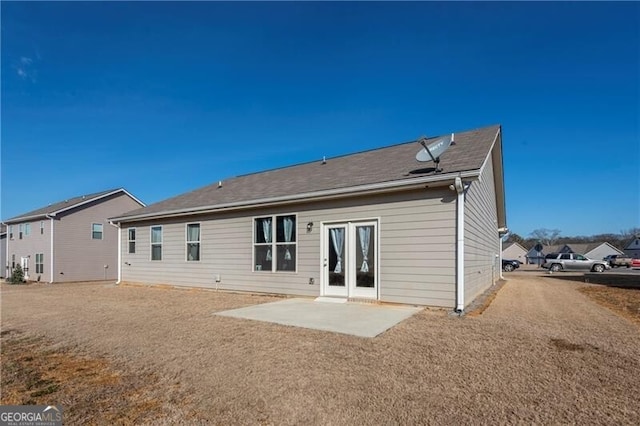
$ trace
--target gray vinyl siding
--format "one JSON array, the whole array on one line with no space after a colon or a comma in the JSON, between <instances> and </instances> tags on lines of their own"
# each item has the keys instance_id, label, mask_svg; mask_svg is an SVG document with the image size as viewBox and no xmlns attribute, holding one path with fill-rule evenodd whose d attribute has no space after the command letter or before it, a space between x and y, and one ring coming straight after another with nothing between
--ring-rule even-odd
<instances>
[{"instance_id":1,"label":"gray vinyl siding","mask_svg":"<svg viewBox=\"0 0 640 426\"><path fill-rule=\"evenodd\" d=\"M66 212L57 216L54 224L55 278L56 282L107 280L117 280L117 263L118 231L116 227L109 224L107 218L138 208L140 205L126 194L119 193L114 195ZM103 240L92 240L92 223L99 223L103 225Z\"/></svg>"},{"instance_id":2,"label":"gray vinyl siding","mask_svg":"<svg viewBox=\"0 0 640 426\"><path fill-rule=\"evenodd\" d=\"M497 221L497 210L492 161L488 161L478 181L472 182L465 196L465 225L464 242L465 306L472 302L474 298L491 286L499 277L500 268L498 264L500 251Z\"/></svg>"},{"instance_id":3,"label":"gray vinyl siding","mask_svg":"<svg viewBox=\"0 0 640 426\"><path fill-rule=\"evenodd\" d=\"M21 257L29 257L29 269L28 274L29 280L37 281L39 276L41 282L50 282L51 262L51 248L50 241L51 235L50 224L50 220L44 219L44 233L40 235L40 219L33 221L22 222L22 225L29 224L31 228L29 236L23 233L22 239L20 239L19 231L20 223L13 224L13 239L9 240L7 256L8 267L12 266L12 255L15 255L15 261L16 265L20 264ZM36 274L36 254L42 253L44 258L44 273ZM12 269L9 268L8 274L12 274ZM7 230L7 237L8 239L9 233ZM6 229L9 230L9 225Z\"/></svg>"},{"instance_id":4,"label":"gray vinyl siding","mask_svg":"<svg viewBox=\"0 0 640 426\"><path fill-rule=\"evenodd\" d=\"M227 290L310 296L320 296L321 276L321 224L325 223L377 219L379 228L379 271L380 301L448 307L453 307L455 300L455 200L449 189L444 188L303 204L168 220L159 220L121 224L122 242L122 281L127 282L215 288ZM296 214L297 272L253 272L253 218L274 214ZM201 226L201 260L197 262L186 262L186 223L198 222ZM152 225L163 225L162 261L150 261L150 229ZM129 254L127 235L130 227L136 227L136 254ZM306 232L307 222L314 222L312 232ZM309 278L314 278L314 285L309 284ZM221 278L219 283L214 282L217 275Z\"/></svg>"},{"instance_id":5,"label":"gray vinyl siding","mask_svg":"<svg viewBox=\"0 0 640 426\"><path fill-rule=\"evenodd\" d=\"M591 259L597 260L601 260L605 257L609 255L618 254L622 254L620 250L618 250L611 246L604 243L584 254L585 256Z\"/></svg>"}]
</instances>

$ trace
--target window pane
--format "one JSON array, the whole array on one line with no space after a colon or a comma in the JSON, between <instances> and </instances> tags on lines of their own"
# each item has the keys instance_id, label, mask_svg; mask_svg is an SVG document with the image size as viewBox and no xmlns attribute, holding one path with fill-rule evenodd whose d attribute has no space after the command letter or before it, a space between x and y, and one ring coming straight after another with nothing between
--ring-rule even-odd
<instances>
[{"instance_id":1,"label":"window pane","mask_svg":"<svg viewBox=\"0 0 640 426\"><path fill-rule=\"evenodd\" d=\"M162 241L162 228L160 227L152 227L151 230L151 242L154 243L161 243Z\"/></svg>"},{"instance_id":2,"label":"window pane","mask_svg":"<svg viewBox=\"0 0 640 426\"><path fill-rule=\"evenodd\" d=\"M92 238L95 239L102 239L102 229L103 225L101 224L92 224Z\"/></svg>"},{"instance_id":3,"label":"window pane","mask_svg":"<svg viewBox=\"0 0 640 426\"><path fill-rule=\"evenodd\" d=\"M128 238L131 242L132 241L136 239L136 232L135 228L133 228L128 230Z\"/></svg>"},{"instance_id":4,"label":"window pane","mask_svg":"<svg viewBox=\"0 0 640 426\"><path fill-rule=\"evenodd\" d=\"M296 259L296 245L288 244L279 245L277 247L277 271L295 271Z\"/></svg>"},{"instance_id":5,"label":"window pane","mask_svg":"<svg viewBox=\"0 0 640 426\"><path fill-rule=\"evenodd\" d=\"M199 261L200 259L200 244L198 243L188 243L187 246L187 260L190 261Z\"/></svg>"},{"instance_id":6,"label":"window pane","mask_svg":"<svg viewBox=\"0 0 640 426\"><path fill-rule=\"evenodd\" d=\"M254 271L272 271L272 260L273 256L271 247L272 246L268 245L263 246L255 246Z\"/></svg>"},{"instance_id":7,"label":"window pane","mask_svg":"<svg viewBox=\"0 0 640 426\"><path fill-rule=\"evenodd\" d=\"M200 225L198 224L188 224L187 227L187 241L192 242L196 242L200 241Z\"/></svg>"},{"instance_id":8,"label":"window pane","mask_svg":"<svg viewBox=\"0 0 640 426\"><path fill-rule=\"evenodd\" d=\"M161 260L162 256L162 246L159 244L153 244L151 248L151 260Z\"/></svg>"},{"instance_id":9,"label":"window pane","mask_svg":"<svg viewBox=\"0 0 640 426\"><path fill-rule=\"evenodd\" d=\"M276 219L277 227L276 225L277 237L276 242L296 242L296 229L295 216L291 215L292 216L278 216Z\"/></svg>"},{"instance_id":10,"label":"window pane","mask_svg":"<svg viewBox=\"0 0 640 426\"><path fill-rule=\"evenodd\" d=\"M272 236L273 232L272 227L272 218L259 218L255 220L255 243L268 243L272 242Z\"/></svg>"},{"instance_id":11,"label":"window pane","mask_svg":"<svg viewBox=\"0 0 640 426\"><path fill-rule=\"evenodd\" d=\"M135 249L136 245L135 241L133 241L128 243L128 252L131 253L135 253Z\"/></svg>"}]
</instances>

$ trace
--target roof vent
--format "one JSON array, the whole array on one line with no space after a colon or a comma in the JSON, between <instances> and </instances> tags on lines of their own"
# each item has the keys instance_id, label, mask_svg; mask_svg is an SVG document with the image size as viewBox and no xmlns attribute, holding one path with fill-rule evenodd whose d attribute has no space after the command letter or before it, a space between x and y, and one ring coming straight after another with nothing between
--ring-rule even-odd
<instances>
[{"instance_id":1,"label":"roof vent","mask_svg":"<svg viewBox=\"0 0 640 426\"><path fill-rule=\"evenodd\" d=\"M83 200L87 198L86 197L84 194L82 197Z\"/></svg>"},{"instance_id":2,"label":"roof vent","mask_svg":"<svg viewBox=\"0 0 640 426\"><path fill-rule=\"evenodd\" d=\"M326 156L323 156L322 163L322 164L326 164Z\"/></svg>"},{"instance_id":3,"label":"roof vent","mask_svg":"<svg viewBox=\"0 0 640 426\"><path fill-rule=\"evenodd\" d=\"M222 188L222 182L221 179L218 183L218 188Z\"/></svg>"}]
</instances>

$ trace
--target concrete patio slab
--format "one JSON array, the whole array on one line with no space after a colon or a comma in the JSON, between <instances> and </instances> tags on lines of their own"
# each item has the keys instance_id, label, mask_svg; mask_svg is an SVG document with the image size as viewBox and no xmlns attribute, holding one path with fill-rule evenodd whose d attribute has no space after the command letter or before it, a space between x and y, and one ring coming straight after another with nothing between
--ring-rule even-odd
<instances>
[{"instance_id":1,"label":"concrete patio slab","mask_svg":"<svg viewBox=\"0 0 640 426\"><path fill-rule=\"evenodd\" d=\"M378 305L373 305L354 303L344 303L340 304L319 302L309 299L294 298L276 302L262 304L214 313L216 315L261 321L312 329L334 332L362 337L375 337L423 309L419 307Z\"/></svg>"}]
</instances>

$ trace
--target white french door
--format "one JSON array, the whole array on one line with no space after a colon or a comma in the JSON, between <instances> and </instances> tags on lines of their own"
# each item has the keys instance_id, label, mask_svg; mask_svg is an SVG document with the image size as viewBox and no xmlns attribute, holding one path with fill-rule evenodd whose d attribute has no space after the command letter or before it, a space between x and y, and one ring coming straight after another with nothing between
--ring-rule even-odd
<instances>
[{"instance_id":1,"label":"white french door","mask_svg":"<svg viewBox=\"0 0 640 426\"><path fill-rule=\"evenodd\" d=\"M322 258L323 271L322 278L322 296L348 297L374 299L378 299L378 244L377 221L361 221L344 223L328 224L322 226L323 239Z\"/></svg>"}]
</instances>

